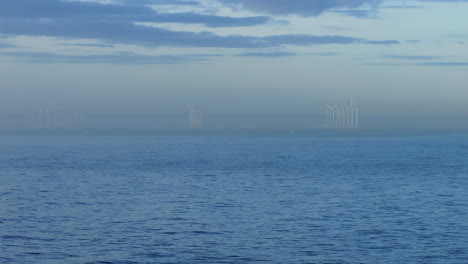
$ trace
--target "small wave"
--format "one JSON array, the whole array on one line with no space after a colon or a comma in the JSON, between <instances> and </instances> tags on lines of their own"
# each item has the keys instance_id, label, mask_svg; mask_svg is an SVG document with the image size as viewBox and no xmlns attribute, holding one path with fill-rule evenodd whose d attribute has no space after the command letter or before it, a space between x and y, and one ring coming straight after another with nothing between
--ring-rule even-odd
<instances>
[{"instance_id":1,"label":"small wave","mask_svg":"<svg viewBox=\"0 0 468 264\"><path fill-rule=\"evenodd\" d=\"M176 255L172 254L156 252L150 252L148 253L144 253L143 256L151 258L166 258L173 257Z\"/></svg>"},{"instance_id":2,"label":"small wave","mask_svg":"<svg viewBox=\"0 0 468 264\"><path fill-rule=\"evenodd\" d=\"M44 253L36 252L27 252L24 254L29 255L34 255L35 256L40 255L44 255Z\"/></svg>"},{"instance_id":3,"label":"small wave","mask_svg":"<svg viewBox=\"0 0 468 264\"><path fill-rule=\"evenodd\" d=\"M125 260L121 261L95 261L87 262L84 264L139 264L140 262Z\"/></svg>"},{"instance_id":4,"label":"small wave","mask_svg":"<svg viewBox=\"0 0 468 264\"><path fill-rule=\"evenodd\" d=\"M202 235L218 235L223 233L217 232L202 231L196 230L198 231L194 231L190 232L193 234Z\"/></svg>"},{"instance_id":5,"label":"small wave","mask_svg":"<svg viewBox=\"0 0 468 264\"><path fill-rule=\"evenodd\" d=\"M27 240L36 241L51 242L56 240L54 239L41 238L35 237L26 236L10 235L5 235L1 237L3 238L1 239L10 240Z\"/></svg>"}]
</instances>

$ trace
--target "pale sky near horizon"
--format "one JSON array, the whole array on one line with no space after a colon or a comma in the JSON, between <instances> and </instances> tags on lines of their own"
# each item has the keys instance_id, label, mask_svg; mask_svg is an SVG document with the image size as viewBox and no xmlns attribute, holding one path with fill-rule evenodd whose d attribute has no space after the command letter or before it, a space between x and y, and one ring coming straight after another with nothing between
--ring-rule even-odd
<instances>
[{"instance_id":1,"label":"pale sky near horizon","mask_svg":"<svg viewBox=\"0 0 468 264\"><path fill-rule=\"evenodd\" d=\"M460 0L147 0L64 1L60 0L6 0L0 3L0 129L28 128L32 126L32 114L45 109L55 113L57 127L146 128L181 128L186 126L187 107L193 105L202 108L207 128L311 128L324 126L324 112L327 104L340 104L352 97L361 109L362 127L410 127L453 128L468 127L468 1Z\"/></svg>"}]
</instances>

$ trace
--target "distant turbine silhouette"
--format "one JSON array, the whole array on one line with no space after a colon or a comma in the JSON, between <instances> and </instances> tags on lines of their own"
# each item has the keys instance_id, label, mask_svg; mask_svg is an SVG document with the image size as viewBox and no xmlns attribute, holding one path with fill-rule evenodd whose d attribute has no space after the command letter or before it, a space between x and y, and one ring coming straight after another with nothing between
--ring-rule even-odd
<instances>
[{"instance_id":1,"label":"distant turbine silhouette","mask_svg":"<svg viewBox=\"0 0 468 264\"><path fill-rule=\"evenodd\" d=\"M351 96L349 103L344 105L337 105L333 106L327 105L326 112L327 120L329 128L344 128L342 129L358 128L359 124L359 111L358 107L354 105L353 99Z\"/></svg>"},{"instance_id":2,"label":"distant turbine silhouette","mask_svg":"<svg viewBox=\"0 0 468 264\"><path fill-rule=\"evenodd\" d=\"M200 109L196 107L191 106L189 107L188 116L188 125L190 129L198 129L202 128L203 124L203 118L202 113Z\"/></svg>"}]
</instances>

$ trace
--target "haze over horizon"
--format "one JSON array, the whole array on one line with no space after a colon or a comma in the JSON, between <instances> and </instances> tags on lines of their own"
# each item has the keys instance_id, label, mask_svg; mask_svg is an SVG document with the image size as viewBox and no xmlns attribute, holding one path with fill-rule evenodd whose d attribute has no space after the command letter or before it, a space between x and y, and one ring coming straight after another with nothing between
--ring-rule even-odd
<instances>
[{"instance_id":1,"label":"haze over horizon","mask_svg":"<svg viewBox=\"0 0 468 264\"><path fill-rule=\"evenodd\" d=\"M468 31L464 25L468 11L468 0L364 0L348 1L326 0L78 0L13 0L0 3L0 130L32 129L33 114L47 109L55 114L57 128L153 129L158 128L185 128L187 124L187 108L191 105L202 108L206 128L325 128L325 106L345 103L352 96L361 110L361 128L468 128Z\"/></svg>"}]
</instances>

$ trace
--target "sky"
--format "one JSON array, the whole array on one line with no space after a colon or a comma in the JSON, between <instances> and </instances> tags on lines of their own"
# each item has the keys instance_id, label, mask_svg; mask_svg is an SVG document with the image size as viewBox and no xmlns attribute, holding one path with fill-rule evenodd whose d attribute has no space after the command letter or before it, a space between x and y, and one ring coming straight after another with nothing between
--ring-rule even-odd
<instances>
[{"instance_id":1,"label":"sky","mask_svg":"<svg viewBox=\"0 0 468 264\"><path fill-rule=\"evenodd\" d=\"M290 129L326 127L325 108L329 105L344 104L352 97L361 114L360 120L362 128L468 128L468 37L467 18L468 0L158 0L9 0L0 2L0 129L34 129L45 127L60 129L131 129L186 128L189 107L195 106L202 110L205 128L283 128Z\"/></svg>"}]
</instances>

